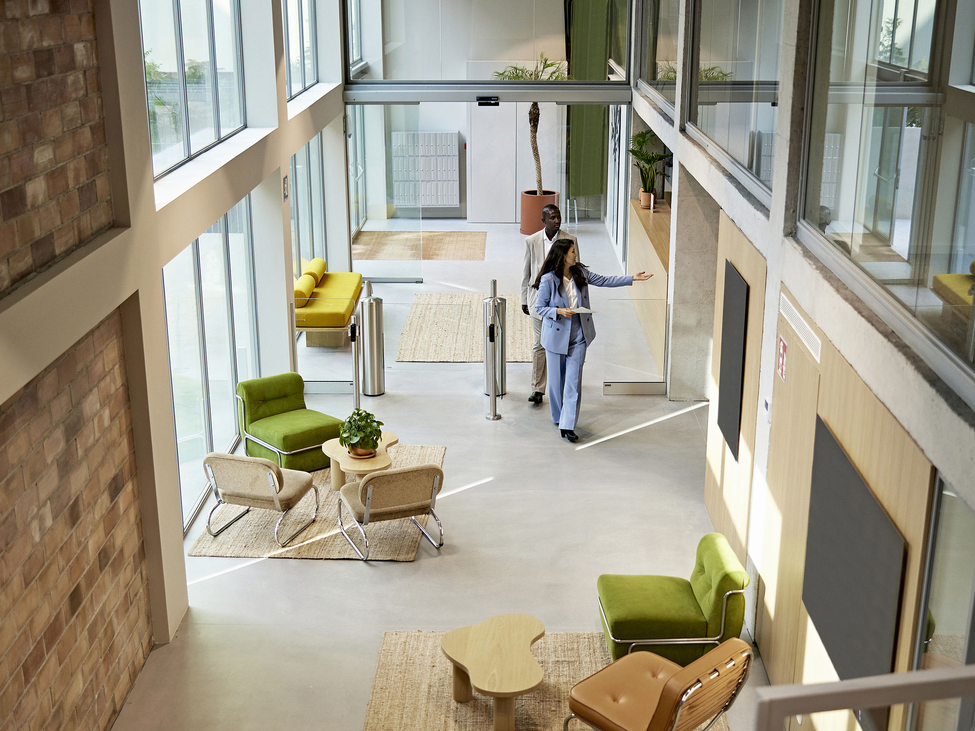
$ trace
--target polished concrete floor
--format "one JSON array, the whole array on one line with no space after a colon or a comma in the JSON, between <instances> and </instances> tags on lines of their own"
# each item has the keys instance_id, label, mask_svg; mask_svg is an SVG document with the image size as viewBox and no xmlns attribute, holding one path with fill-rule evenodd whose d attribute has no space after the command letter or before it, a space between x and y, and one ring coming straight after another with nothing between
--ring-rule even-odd
<instances>
[{"instance_id":1,"label":"polished concrete floor","mask_svg":"<svg viewBox=\"0 0 975 731\"><path fill-rule=\"evenodd\" d=\"M689 576L698 539L712 528L703 503L707 405L668 402L664 397L602 395L602 380L630 345L597 315L596 327L605 346L591 349L586 368L579 445L567 444L550 421L547 399L541 408L528 403L530 364L508 365L508 395L500 404L501 421L488 421L482 364L395 364L396 335L387 321L386 395L362 399L405 443L446 445L445 486L437 507L446 531L446 545L438 552L422 541L415 563L187 558L190 607L173 642L153 650L114 727L118 731L157 729L362 729L382 634L388 630L445 630L501 613L524 612L540 617L549 632L599 630L594 583L600 573L661 573ZM391 301L408 302L414 291L485 291L486 279L497 278L503 291L518 291L523 240L515 227L497 227L489 237L486 262L423 262L424 285L382 285L376 290ZM586 262L602 274L620 273L612 246L596 223L577 227ZM753 727L755 688L768 683L760 662L729 718L732 731L744 731ZM309 395L308 406L339 415L351 410L350 394ZM595 290L593 308L598 313L612 292ZM202 529L201 518L186 539L187 549Z\"/></svg>"}]
</instances>

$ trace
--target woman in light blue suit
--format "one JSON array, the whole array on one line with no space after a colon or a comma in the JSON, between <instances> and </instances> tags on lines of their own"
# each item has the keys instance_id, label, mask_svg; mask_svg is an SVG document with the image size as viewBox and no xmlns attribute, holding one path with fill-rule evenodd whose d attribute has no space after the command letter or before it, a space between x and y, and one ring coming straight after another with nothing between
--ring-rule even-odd
<instances>
[{"instance_id":1,"label":"woman in light blue suit","mask_svg":"<svg viewBox=\"0 0 975 731\"><path fill-rule=\"evenodd\" d=\"M538 290L535 310L542 319L540 342L545 349L552 420L559 425L561 436L571 442L579 440L574 430L578 418L581 401L582 372L587 348L596 337L591 314L574 312L576 308L590 308L588 285L611 287L631 286L634 281L646 281L652 276L643 272L630 276L604 276L593 272L577 261L577 253L573 241L561 239L554 242L533 286Z\"/></svg>"}]
</instances>

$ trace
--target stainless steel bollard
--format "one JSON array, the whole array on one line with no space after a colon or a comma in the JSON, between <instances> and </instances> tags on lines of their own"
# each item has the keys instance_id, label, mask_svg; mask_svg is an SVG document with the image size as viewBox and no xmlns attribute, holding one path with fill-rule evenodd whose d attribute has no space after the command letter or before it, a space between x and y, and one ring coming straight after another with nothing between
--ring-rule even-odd
<instances>
[{"instance_id":1,"label":"stainless steel bollard","mask_svg":"<svg viewBox=\"0 0 975 731\"><path fill-rule=\"evenodd\" d=\"M491 295L483 301L485 357L485 391L486 395L491 395L491 380L495 381L497 394L502 396L506 394L506 353L504 336L506 324L506 299L497 296L497 280L491 280ZM489 333L491 324L494 326L495 337L493 347L489 348ZM493 376L489 376L489 350L493 351L494 355L493 364Z\"/></svg>"},{"instance_id":2,"label":"stainless steel bollard","mask_svg":"<svg viewBox=\"0 0 975 731\"><path fill-rule=\"evenodd\" d=\"M365 281L365 297L361 300L359 317L363 355L362 395L379 396L385 392L384 363L383 299L373 295L371 282Z\"/></svg>"},{"instance_id":3,"label":"stainless steel bollard","mask_svg":"<svg viewBox=\"0 0 975 731\"><path fill-rule=\"evenodd\" d=\"M358 334L358 326L356 314L350 317L349 333L352 345L353 353L353 402L354 409L360 408L360 396L359 389L360 379L359 375L360 361L360 346Z\"/></svg>"}]
</instances>

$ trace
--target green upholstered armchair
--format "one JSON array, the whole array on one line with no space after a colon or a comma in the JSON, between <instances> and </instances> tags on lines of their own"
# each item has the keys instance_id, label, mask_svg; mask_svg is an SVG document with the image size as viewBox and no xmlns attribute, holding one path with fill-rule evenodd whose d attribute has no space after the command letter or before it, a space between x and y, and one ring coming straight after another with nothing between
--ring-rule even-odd
<instances>
[{"instance_id":1,"label":"green upholstered armchair","mask_svg":"<svg viewBox=\"0 0 975 731\"><path fill-rule=\"evenodd\" d=\"M342 420L305 408L303 379L298 373L289 373L243 381L237 384L238 415L242 439L248 456L270 459L283 468L308 472L329 467L329 458L321 451L321 444L340 435Z\"/></svg>"},{"instance_id":2,"label":"green upholstered armchair","mask_svg":"<svg viewBox=\"0 0 975 731\"><path fill-rule=\"evenodd\" d=\"M698 546L695 567L689 580L671 576L602 575L596 580L603 629L613 660L636 650L649 650L681 665L687 665L727 639L740 636L744 617L744 590L748 583L748 576L724 536L718 532L703 536Z\"/></svg>"}]
</instances>

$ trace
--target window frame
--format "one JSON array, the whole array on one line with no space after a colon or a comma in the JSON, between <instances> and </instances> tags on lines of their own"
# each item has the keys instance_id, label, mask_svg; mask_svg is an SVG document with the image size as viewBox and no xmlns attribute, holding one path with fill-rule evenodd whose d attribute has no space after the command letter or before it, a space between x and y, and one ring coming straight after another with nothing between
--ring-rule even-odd
<instances>
[{"instance_id":1,"label":"window frame","mask_svg":"<svg viewBox=\"0 0 975 731\"><path fill-rule=\"evenodd\" d=\"M283 16L284 40L287 98L289 102L319 82L319 72L317 38L317 0L297 0L299 11L298 25L299 45L301 52L301 85L299 89L292 93L292 73L290 60L291 42L288 4L288 0L281 0ZM311 34L310 43L312 68L316 70L313 79L306 78L305 49L305 22L306 9L308 13L308 22Z\"/></svg>"},{"instance_id":2,"label":"window frame","mask_svg":"<svg viewBox=\"0 0 975 731\"><path fill-rule=\"evenodd\" d=\"M230 0L231 17L236 51L236 73L238 97L241 101L241 124L225 134L221 129L219 86L216 61L216 44L213 15L213 0L205 0L207 21L208 58L213 73L212 94L214 133L215 139L195 152L191 151L188 93L185 75L186 71L186 61L184 49L180 0L171 0L173 8L175 47L177 58L177 79L182 110L181 119L181 133L184 157L177 162L157 173L153 170L153 180L156 181L225 141L247 127L243 54L243 42L240 7L240 0ZM145 45L145 36L142 30L141 4L147 0L140 0L139 7L140 31L140 45L144 59L147 52ZM148 121L150 104L148 88L148 81L145 77L145 64L143 64L143 75L146 92L146 112Z\"/></svg>"}]
</instances>

